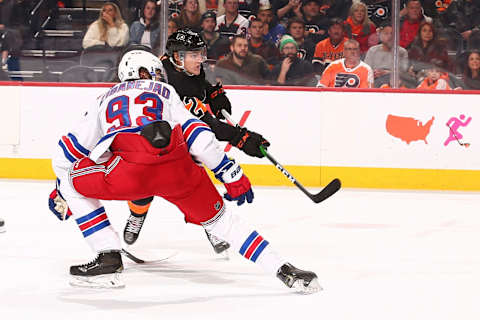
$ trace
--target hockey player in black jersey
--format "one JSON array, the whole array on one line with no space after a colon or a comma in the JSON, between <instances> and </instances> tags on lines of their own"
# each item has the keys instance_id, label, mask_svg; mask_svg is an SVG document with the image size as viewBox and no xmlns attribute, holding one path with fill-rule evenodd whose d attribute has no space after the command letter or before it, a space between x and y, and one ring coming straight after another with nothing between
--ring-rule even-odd
<instances>
[{"instance_id":1,"label":"hockey player in black jersey","mask_svg":"<svg viewBox=\"0 0 480 320\"><path fill-rule=\"evenodd\" d=\"M180 29L168 38L166 46L166 55L161 59L167 75L168 83L174 87L187 108L194 115L209 125L218 140L227 142L243 151L248 155L260 158L264 156L260 151L260 146L267 147L271 144L261 135L240 126L232 126L218 119L223 119L221 109L231 113L231 104L225 93L221 84L211 85L206 79L202 64L206 58L206 45L199 33L188 29ZM132 244L137 240L153 197L129 201L130 215L124 230L124 241L128 244ZM207 233L208 238L216 253L221 253L230 247L228 243ZM207 111L205 104L208 104L214 116Z\"/></svg>"}]
</instances>

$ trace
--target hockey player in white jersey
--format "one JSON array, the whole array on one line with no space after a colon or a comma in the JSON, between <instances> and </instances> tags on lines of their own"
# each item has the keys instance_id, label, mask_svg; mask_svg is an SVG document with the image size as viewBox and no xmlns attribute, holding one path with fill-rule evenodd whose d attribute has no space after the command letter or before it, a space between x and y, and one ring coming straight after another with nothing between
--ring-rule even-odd
<instances>
[{"instance_id":1,"label":"hockey player in white jersey","mask_svg":"<svg viewBox=\"0 0 480 320\"><path fill-rule=\"evenodd\" d=\"M121 82L110 89L87 112L78 126L60 139L58 150L53 160L53 165L57 178L57 189L52 193L49 203L50 209L62 220L72 215L85 239L97 256L94 260L83 265L71 266L72 285L92 287L120 287L125 286L118 275L122 272L121 243L99 199L110 200L140 199L150 196L159 196L176 205L184 215L187 222L200 225L211 234L230 243L232 247L247 259L257 264L270 274L278 277L285 285L305 293L317 292L320 288L315 273L297 269L275 252L269 242L225 206L222 198L210 180L204 168L196 163L202 163L214 173L216 178L224 184L227 191L226 198L232 201L253 202L253 194L249 180L235 160L229 159L221 149L210 128L187 111L171 85L154 80L162 71L162 65L158 58L146 51L131 51L122 58L118 71Z\"/></svg>"}]
</instances>

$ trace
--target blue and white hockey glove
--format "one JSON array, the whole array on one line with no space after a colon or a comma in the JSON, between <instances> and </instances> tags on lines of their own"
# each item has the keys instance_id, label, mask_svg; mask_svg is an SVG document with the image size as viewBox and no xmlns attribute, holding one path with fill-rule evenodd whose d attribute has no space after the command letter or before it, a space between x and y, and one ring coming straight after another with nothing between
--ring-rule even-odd
<instances>
[{"instance_id":1,"label":"blue and white hockey glove","mask_svg":"<svg viewBox=\"0 0 480 320\"><path fill-rule=\"evenodd\" d=\"M57 181L57 185L55 189L50 193L48 202L49 208L55 215L59 220L64 221L62 220L67 220L72 214L66 202L58 189L58 178Z\"/></svg>"},{"instance_id":2,"label":"blue and white hockey glove","mask_svg":"<svg viewBox=\"0 0 480 320\"><path fill-rule=\"evenodd\" d=\"M239 165L233 159L229 159L225 156L221 164L217 168L219 169L214 170L215 177L224 184L227 190L227 194L224 194L224 198L229 201L236 201L239 206L246 202L252 203L254 196L249 179L243 174L243 171Z\"/></svg>"}]
</instances>

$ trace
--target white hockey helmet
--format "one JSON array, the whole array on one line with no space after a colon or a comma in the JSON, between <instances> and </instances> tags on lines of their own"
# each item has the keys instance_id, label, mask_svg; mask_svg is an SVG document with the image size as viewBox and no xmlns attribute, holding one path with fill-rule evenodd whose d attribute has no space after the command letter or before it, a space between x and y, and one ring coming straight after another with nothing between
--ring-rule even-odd
<instances>
[{"instance_id":1,"label":"white hockey helmet","mask_svg":"<svg viewBox=\"0 0 480 320\"><path fill-rule=\"evenodd\" d=\"M160 59L151 53L143 50L133 50L124 54L119 64L118 69L118 76L120 81L135 80L140 79L140 69L142 68L146 69L151 76L153 80L157 80L166 81L166 74L161 63Z\"/></svg>"}]
</instances>

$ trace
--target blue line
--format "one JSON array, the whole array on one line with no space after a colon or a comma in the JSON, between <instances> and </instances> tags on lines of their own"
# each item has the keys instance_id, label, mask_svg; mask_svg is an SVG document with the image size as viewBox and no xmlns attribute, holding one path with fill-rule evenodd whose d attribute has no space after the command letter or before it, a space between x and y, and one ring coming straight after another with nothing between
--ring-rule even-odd
<instances>
[{"instance_id":1,"label":"blue line","mask_svg":"<svg viewBox=\"0 0 480 320\"><path fill-rule=\"evenodd\" d=\"M68 151L66 147L60 139L58 143L62 149L66 158L72 163L76 161L77 159L71 155Z\"/></svg>"},{"instance_id":2,"label":"blue line","mask_svg":"<svg viewBox=\"0 0 480 320\"><path fill-rule=\"evenodd\" d=\"M251 257L250 260L255 263L258 257L263 251L265 247L270 243L264 239L262 242L254 253Z\"/></svg>"},{"instance_id":3,"label":"blue line","mask_svg":"<svg viewBox=\"0 0 480 320\"><path fill-rule=\"evenodd\" d=\"M198 127L196 128L195 128L191 135L189 137L187 141L188 148L189 150L191 146L198 135L203 131L210 131L211 133L211 129L210 128L202 127Z\"/></svg>"},{"instance_id":4,"label":"blue line","mask_svg":"<svg viewBox=\"0 0 480 320\"><path fill-rule=\"evenodd\" d=\"M81 152L86 156L88 156L90 152L89 150L85 148L79 143L77 139L73 134L69 133L68 134L67 136L70 137L73 142L74 146Z\"/></svg>"},{"instance_id":5,"label":"blue line","mask_svg":"<svg viewBox=\"0 0 480 320\"><path fill-rule=\"evenodd\" d=\"M87 237L95 232L96 232L110 225L110 224L109 220L106 220L101 223L95 226L84 231L83 232L83 236L86 237Z\"/></svg>"},{"instance_id":6,"label":"blue line","mask_svg":"<svg viewBox=\"0 0 480 320\"><path fill-rule=\"evenodd\" d=\"M103 206L99 208L88 214L77 219L76 220L77 224L81 224L87 221L88 221L104 212L105 212L105 210Z\"/></svg>"},{"instance_id":7,"label":"blue line","mask_svg":"<svg viewBox=\"0 0 480 320\"><path fill-rule=\"evenodd\" d=\"M239 252L243 256L249 246L252 242L258 235L259 234L255 231L253 231L244 243L240 249Z\"/></svg>"}]
</instances>

